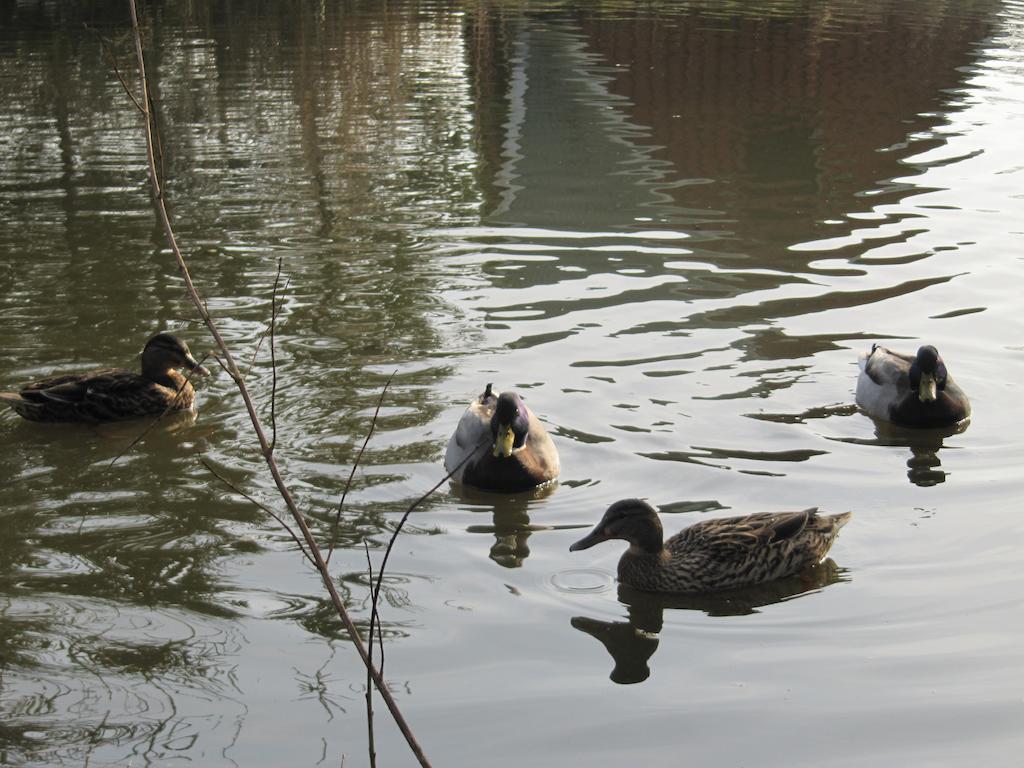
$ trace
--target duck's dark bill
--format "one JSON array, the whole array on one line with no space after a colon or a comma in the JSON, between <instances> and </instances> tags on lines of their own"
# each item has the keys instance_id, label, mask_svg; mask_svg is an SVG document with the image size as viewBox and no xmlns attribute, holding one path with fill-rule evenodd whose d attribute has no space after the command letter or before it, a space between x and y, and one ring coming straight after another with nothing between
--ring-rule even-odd
<instances>
[{"instance_id":1,"label":"duck's dark bill","mask_svg":"<svg viewBox=\"0 0 1024 768\"><path fill-rule=\"evenodd\" d=\"M596 529L586 536L570 546L569 551L577 551L589 548L597 544L606 540L606 538L600 529Z\"/></svg>"},{"instance_id":2,"label":"duck's dark bill","mask_svg":"<svg viewBox=\"0 0 1024 768\"><path fill-rule=\"evenodd\" d=\"M195 358L190 356L188 360L189 368L196 373L202 376L206 376L210 375L210 370L198 362Z\"/></svg>"}]
</instances>

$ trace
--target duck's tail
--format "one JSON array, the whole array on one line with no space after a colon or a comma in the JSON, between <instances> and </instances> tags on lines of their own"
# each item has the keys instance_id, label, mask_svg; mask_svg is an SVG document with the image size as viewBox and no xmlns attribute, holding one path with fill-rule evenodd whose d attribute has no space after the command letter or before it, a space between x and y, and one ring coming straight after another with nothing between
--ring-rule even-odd
<instances>
[{"instance_id":1,"label":"duck's tail","mask_svg":"<svg viewBox=\"0 0 1024 768\"><path fill-rule=\"evenodd\" d=\"M836 532L848 523L852 518L853 514L851 511L839 514L826 516L828 519L833 521L834 530Z\"/></svg>"}]
</instances>

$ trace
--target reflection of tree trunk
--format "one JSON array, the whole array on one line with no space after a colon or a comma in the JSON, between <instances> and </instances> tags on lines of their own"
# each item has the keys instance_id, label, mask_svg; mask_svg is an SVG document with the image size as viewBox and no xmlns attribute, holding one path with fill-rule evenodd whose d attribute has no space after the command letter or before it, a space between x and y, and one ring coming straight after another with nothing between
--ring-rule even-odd
<instances>
[{"instance_id":1,"label":"reflection of tree trunk","mask_svg":"<svg viewBox=\"0 0 1024 768\"><path fill-rule=\"evenodd\" d=\"M163 25L153 18L148 25L149 38L146 51L147 85L151 118L155 127L154 133L157 141L154 150L163 195L168 198L167 181L167 170L171 159L166 156L160 141L160 137L169 134L161 109L161 81L160 76L162 71L161 54L164 47L161 33ZM154 225L151 237L154 244L163 244L164 234L158 211L154 205ZM147 12L155 17L155 9L149 8Z\"/></svg>"},{"instance_id":2,"label":"reflection of tree trunk","mask_svg":"<svg viewBox=\"0 0 1024 768\"><path fill-rule=\"evenodd\" d=\"M327 182L324 170L324 154L320 144L319 129L320 109L319 96L323 88L321 74L324 68L322 40L318 34L321 30L318 24L315 32L310 35L310 24L302 22L299 26L300 43L298 47L297 76L294 81L294 96L299 113L301 150L307 172L312 181L313 191L320 224L317 235L321 237L329 236L335 217L330 207Z\"/></svg>"},{"instance_id":3,"label":"reflection of tree trunk","mask_svg":"<svg viewBox=\"0 0 1024 768\"><path fill-rule=\"evenodd\" d=\"M501 190L495 183L496 176L502 165L505 126L509 118L509 77L512 35L508 29L508 21L502 9L482 3L467 15L463 33L467 52L470 92L475 105L473 115L475 122L474 150L478 159L477 182L484 198L483 211L485 215L496 208L500 200Z\"/></svg>"},{"instance_id":4,"label":"reflection of tree trunk","mask_svg":"<svg viewBox=\"0 0 1024 768\"><path fill-rule=\"evenodd\" d=\"M59 149L61 170L59 183L62 191L61 205L64 212L65 222L64 232L70 258L69 267L74 271L79 251L76 234L77 189L74 182L75 170L75 157L74 144L70 126L68 97L69 69L67 48L70 43L66 36L56 35L49 59L49 80L52 86L53 110Z\"/></svg>"}]
</instances>

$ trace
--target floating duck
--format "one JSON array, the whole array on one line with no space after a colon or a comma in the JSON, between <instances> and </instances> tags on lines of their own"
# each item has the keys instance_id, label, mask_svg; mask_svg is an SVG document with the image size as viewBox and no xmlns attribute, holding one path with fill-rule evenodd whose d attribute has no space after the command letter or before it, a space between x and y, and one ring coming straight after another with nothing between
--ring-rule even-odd
<instances>
[{"instance_id":1,"label":"floating duck","mask_svg":"<svg viewBox=\"0 0 1024 768\"><path fill-rule=\"evenodd\" d=\"M489 383L484 392L469 405L448 443L444 463L453 480L484 490L500 492L519 492L549 482L558 476L560 467L557 450L544 427L518 394L509 390L495 395Z\"/></svg>"},{"instance_id":2,"label":"floating duck","mask_svg":"<svg viewBox=\"0 0 1024 768\"><path fill-rule=\"evenodd\" d=\"M618 563L618 578L621 583L639 590L675 593L701 593L740 588L792 575L821 561L829 550L840 528L850 520L852 513L820 515L815 507L797 512L764 513L702 521L665 540L661 523L653 507L640 499L624 499L611 505L593 532L570 546L570 551L579 551L610 539L623 539L631 544Z\"/></svg>"},{"instance_id":3,"label":"floating duck","mask_svg":"<svg viewBox=\"0 0 1024 768\"><path fill-rule=\"evenodd\" d=\"M950 426L965 420L970 416L971 408L968 398L948 374L946 367L936 348L930 345L921 346L914 357L894 352L875 343L869 353L861 355L856 397L857 405L872 417L908 427L927 428Z\"/></svg>"},{"instance_id":4,"label":"floating duck","mask_svg":"<svg viewBox=\"0 0 1024 768\"><path fill-rule=\"evenodd\" d=\"M141 374L124 369L107 369L55 376L25 384L17 392L0 392L0 404L8 406L25 419L42 422L96 422L120 420L161 414L167 411L189 411L195 407L195 391L189 379L176 369L184 368L203 377L210 372L194 358L185 342L168 333L158 333L146 343L141 356Z\"/></svg>"}]
</instances>

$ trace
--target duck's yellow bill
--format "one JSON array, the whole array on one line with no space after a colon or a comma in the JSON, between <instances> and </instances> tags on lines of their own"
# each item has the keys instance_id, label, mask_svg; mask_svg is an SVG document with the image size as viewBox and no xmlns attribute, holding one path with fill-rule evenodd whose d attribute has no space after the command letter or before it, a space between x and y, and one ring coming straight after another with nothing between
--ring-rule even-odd
<instances>
[{"instance_id":1,"label":"duck's yellow bill","mask_svg":"<svg viewBox=\"0 0 1024 768\"><path fill-rule=\"evenodd\" d=\"M929 374L922 374L919 385L919 391L918 395L921 402L934 402L937 398L937 390L935 378Z\"/></svg>"},{"instance_id":2,"label":"duck's yellow bill","mask_svg":"<svg viewBox=\"0 0 1024 768\"><path fill-rule=\"evenodd\" d=\"M515 438L511 425L500 425L498 429L497 436L493 448L493 455L496 457L507 457L511 455Z\"/></svg>"}]
</instances>

